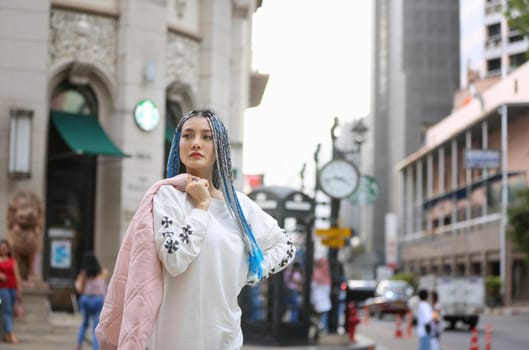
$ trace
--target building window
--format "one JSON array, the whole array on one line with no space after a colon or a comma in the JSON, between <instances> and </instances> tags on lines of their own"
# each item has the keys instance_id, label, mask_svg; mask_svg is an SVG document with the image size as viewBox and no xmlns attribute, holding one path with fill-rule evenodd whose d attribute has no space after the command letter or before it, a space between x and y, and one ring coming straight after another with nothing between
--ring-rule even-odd
<instances>
[{"instance_id":1,"label":"building window","mask_svg":"<svg viewBox=\"0 0 529 350\"><path fill-rule=\"evenodd\" d=\"M512 55L509 56L510 64L510 68L515 68L520 66L527 61L527 58L525 53L526 52Z\"/></svg>"},{"instance_id":2,"label":"building window","mask_svg":"<svg viewBox=\"0 0 529 350\"><path fill-rule=\"evenodd\" d=\"M491 39L502 36L501 35L501 24L499 23L494 23L496 24L488 25L487 28L487 36L490 40Z\"/></svg>"},{"instance_id":3,"label":"building window","mask_svg":"<svg viewBox=\"0 0 529 350\"><path fill-rule=\"evenodd\" d=\"M509 33L508 39L509 43L512 43L525 40L524 39L524 36L517 30L511 30Z\"/></svg>"},{"instance_id":4,"label":"building window","mask_svg":"<svg viewBox=\"0 0 529 350\"><path fill-rule=\"evenodd\" d=\"M488 75L499 74L501 70L501 58L497 58L493 59L487 60L487 73Z\"/></svg>"},{"instance_id":5,"label":"building window","mask_svg":"<svg viewBox=\"0 0 529 350\"><path fill-rule=\"evenodd\" d=\"M50 110L59 111L70 113L89 115L96 115L98 110L97 99L93 91L88 86L77 86L66 82L59 85L52 95Z\"/></svg>"},{"instance_id":6,"label":"building window","mask_svg":"<svg viewBox=\"0 0 529 350\"><path fill-rule=\"evenodd\" d=\"M486 47L489 48L493 48L498 46L501 45L501 23L498 23L487 26L487 34Z\"/></svg>"}]
</instances>

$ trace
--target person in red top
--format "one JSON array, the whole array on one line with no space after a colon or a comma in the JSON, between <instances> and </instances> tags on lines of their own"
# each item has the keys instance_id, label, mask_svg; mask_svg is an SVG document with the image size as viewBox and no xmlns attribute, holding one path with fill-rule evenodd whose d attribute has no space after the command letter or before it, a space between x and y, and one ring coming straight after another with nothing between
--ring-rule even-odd
<instances>
[{"instance_id":1,"label":"person in red top","mask_svg":"<svg viewBox=\"0 0 529 350\"><path fill-rule=\"evenodd\" d=\"M11 247L8 241L4 239L0 241L0 295L2 314L4 325L4 334L3 341L17 345L18 341L13 331L13 312L14 306L16 299L21 300L21 296L20 281L21 281L17 263L13 257Z\"/></svg>"}]
</instances>

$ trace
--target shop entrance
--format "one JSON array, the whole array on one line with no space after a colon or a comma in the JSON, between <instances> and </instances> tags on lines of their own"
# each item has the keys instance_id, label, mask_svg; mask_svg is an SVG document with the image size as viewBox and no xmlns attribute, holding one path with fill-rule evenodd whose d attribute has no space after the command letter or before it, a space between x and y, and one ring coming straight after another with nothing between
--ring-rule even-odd
<instances>
[{"instance_id":1,"label":"shop entrance","mask_svg":"<svg viewBox=\"0 0 529 350\"><path fill-rule=\"evenodd\" d=\"M94 217L96 194L97 155L104 155L122 157L126 155L115 146L105 133L98 121L97 114L98 108L96 96L88 86L80 86L64 83L56 88L52 95L48 137L47 171L46 184L46 225L43 258L43 274L50 287L50 302L54 310L71 311L73 306L72 299L73 284L85 252L94 249Z\"/></svg>"}]
</instances>

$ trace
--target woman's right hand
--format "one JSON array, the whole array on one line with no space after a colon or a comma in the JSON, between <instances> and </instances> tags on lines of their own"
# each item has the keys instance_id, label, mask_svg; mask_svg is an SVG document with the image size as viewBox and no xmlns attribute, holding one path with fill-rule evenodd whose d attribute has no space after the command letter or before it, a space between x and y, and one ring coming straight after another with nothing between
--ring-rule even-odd
<instances>
[{"instance_id":1,"label":"woman's right hand","mask_svg":"<svg viewBox=\"0 0 529 350\"><path fill-rule=\"evenodd\" d=\"M209 190L209 184L208 180L200 178L195 176L189 175L187 180L187 184L185 190L191 198L193 203L196 208L204 210L208 210L211 200L211 196Z\"/></svg>"},{"instance_id":2,"label":"woman's right hand","mask_svg":"<svg viewBox=\"0 0 529 350\"><path fill-rule=\"evenodd\" d=\"M0 272L0 281L7 281L6 275L4 273Z\"/></svg>"}]
</instances>

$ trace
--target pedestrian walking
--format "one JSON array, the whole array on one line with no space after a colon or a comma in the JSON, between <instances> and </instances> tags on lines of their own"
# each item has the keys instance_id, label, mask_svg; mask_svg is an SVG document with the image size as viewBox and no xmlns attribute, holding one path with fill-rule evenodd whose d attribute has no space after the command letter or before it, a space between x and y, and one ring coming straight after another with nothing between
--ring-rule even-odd
<instances>
[{"instance_id":1,"label":"pedestrian walking","mask_svg":"<svg viewBox=\"0 0 529 350\"><path fill-rule=\"evenodd\" d=\"M285 306L285 322L298 322L299 318L300 308L302 299L301 294L303 290L303 275L300 263L296 261L285 270L284 275L284 280L286 291L284 298Z\"/></svg>"},{"instance_id":2,"label":"pedestrian walking","mask_svg":"<svg viewBox=\"0 0 529 350\"><path fill-rule=\"evenodd\" d=\"M14 323L15 303L22 303L21 279L17 262L12 255L12 249L10 243L4 239L0 241L0 294L1 306L4 330L2 341L13 344L18 344L19 341L14 332Z\"/></svg>"},{"instance_id":3,"label":"pedestrian walking","mask_svg":"<svg viewBox=\"0 0 529 350\"><path fill-rule=\"evenodd\" d=\"M419 340L419 350L431 350L432 317L433 311L431 306L428 300L428 291L425 289L421 289L418 294L420 300L417 309L417 333Z\"/></svg>"},{"instance_id":4,"label":"pedestrian walking","mask_svg":"<svg viewBox=\"0 0 529 350\"><path fill-rule=\"evenodd\" d=\"M93 350L98 350L99 346L95 334L95 330L99 322L99 319L107 289L106 280L108 274L107 270L101 267L97 258L93 252L89 251L83 256L82 267L76 279L75 284L76 292L80 294L79 301L79 307L82 317L82 321L78 333L76 347L77 350L81 350L87 331L91 320L93 333L92 342L92 346Z\"/></svg>"},{"instance_id":5,"label":"pedestrian walking","mask_svg":"<svg viewBox=\"0 0 529 350\"><path fill-rule=\"evenodd\" d=\"M439 301L438 293L434 290L431 294L431 302L433 311L432 314L432 331L431 338L432 336L431 345L431 350L442 350L440 339L442 331L442 320L441 305Z\"/></svg>"},{"instance_id":6,"label":"pedestrian walking","mask_svg":"<svg viewBox=\"0 0 529 350\"><path fill-rule=\"evenodd\" d=\"M328 324L328 314L332 307L330 295L331 291L331 280L328 262L326 258L320 258L316 260L311 283L311 302L314 310L318 316L319 321L318 324L318 330L321 332L326 333Z\"/></svg>"},{"instance_id":7,"label":"pedestrian walking","mask_svg":"<svg viewBox=\"0 0 529 350\"><path fill-rule=\"evenodd\" d=\"M180 120L175 131L168 160L167 179L157 182L146 193L124 236L110 283L97 334L102 349L130 348L143 349L149 337L151 350L187 349L202 350L238 349L242 348L241 311L236 299L244 285L252 285L282 270L295 258L295 248L291 239L272 217L246 196L234 189L228 134L222 121L211 111L190 111Z\"/></svg>"}]
</instances>

